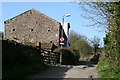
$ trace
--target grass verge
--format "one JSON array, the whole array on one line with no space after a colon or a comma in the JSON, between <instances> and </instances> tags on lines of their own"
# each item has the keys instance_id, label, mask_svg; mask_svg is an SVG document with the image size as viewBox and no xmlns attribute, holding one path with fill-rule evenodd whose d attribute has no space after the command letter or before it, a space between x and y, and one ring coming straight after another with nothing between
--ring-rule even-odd
<instances>
[{"instance_id":1,"label":"grass verge","mask_svg":"<svg viewBox=\"0 0 120 80\"><path fill-rule=\"evenodd\" d=\"M99 74L99 77L102 78L115 78L116 79L117 77L117 80L120 79L120 70L116 70L111 67L110 64L112 63L109 63L107 58L101 58L98 64L97 70Z\"/></svg>"},{"instance_id":2,"label":"grass verge","mask_svg":"<svg viewBox=\"0 0 120 80\"><path fill-rule=\"evenodd\" d=\"M8 66L3 67L3 71L2 69L3 73L2 71L2 76L3 80L5 78L23 78L30 75L38 73L42 71L47 68L47 65L38 63L34 63L36 64L28 65L16 65L12 67Z\"/></svg>"}]
</instances>

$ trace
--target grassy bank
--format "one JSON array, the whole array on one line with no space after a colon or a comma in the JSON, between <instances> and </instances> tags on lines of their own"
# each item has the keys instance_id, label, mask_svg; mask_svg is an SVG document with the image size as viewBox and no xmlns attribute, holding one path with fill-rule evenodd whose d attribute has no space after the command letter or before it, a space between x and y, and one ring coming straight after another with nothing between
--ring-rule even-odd
<instances>
[{"instance_id":1,"label":"grassy bank","mask_svg":"<svg viewBox=\"0 0 120 80\"><path fill-rule=\"evenodd\" d=\"M2 43L2 75L3 79L6 78L21 78L31 75L31 74L35 74L40 72L46 68L48 67L44 64L43 63L43 57L40 55L39 50L37 47L25 45L20 43L14 42L16 41L7 40L3 40Z\"/></svg>"},{"instance_id":2,"label":"grassy bank","mask_svg":"<svg viewBox=\"0 0 120 80\"><path fill-rule=\"evenodd\" d=\"M16 65L12 67L8 66L4 66L3 69L2 77L5 78L21 78L32 75L33 74L39 73L40 72L47 68L47 65L38 63L34 63L36 64L28 65Z\"/></svg>"},{"instance_id":3,"label":"grassy bank","mask_svg":"<svg viewBox=\"0 0 120 80\"><path fill-rule=\"evenodd\" d=\"M107 58L101 58L98 64L98 67L97 68L100 78L116 78L120 79L120 70L116 70L111 67L110 64L112 63L109 63Z\"/></svg>"}]
</instances>

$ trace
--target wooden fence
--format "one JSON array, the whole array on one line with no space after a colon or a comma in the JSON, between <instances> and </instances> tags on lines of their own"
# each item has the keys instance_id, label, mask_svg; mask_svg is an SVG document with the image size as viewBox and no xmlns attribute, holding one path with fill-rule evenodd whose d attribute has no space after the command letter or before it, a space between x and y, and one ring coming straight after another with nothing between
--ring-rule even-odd
<instances>
[{"instance_id":1,"label":"wooden fence","mask_svg":"<svg viewBox=\"0 0 120 80\"><path fill-rule=\"evenodd\" d=\"M39 47L40 53L43 58L43 62L46 64L59 64L60 62L60 54L59 53L51 52L51 49L49 48L43 48L42 50L41 45L41 43L39 41Z\"/></svg>"}]
</instances>

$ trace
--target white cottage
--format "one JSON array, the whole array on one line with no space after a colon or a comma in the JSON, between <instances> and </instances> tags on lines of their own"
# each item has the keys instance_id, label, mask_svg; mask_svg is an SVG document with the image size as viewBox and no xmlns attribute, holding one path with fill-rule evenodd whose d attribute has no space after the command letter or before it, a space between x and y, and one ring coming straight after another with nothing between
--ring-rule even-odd
<instances>
[{"instance_id":1,"label":"white cottage","mask_svg":"<svg viewBox=\"0 0 120 80\"><path fill-rule=\"evenodd\" d=\"M66 43L67 43L65 47L69 48L70 46L68 42L69 38L69 34L70 24L71 23L65 22L64 23L63 29L65 34L67 38ZM61 24L62 24L62 23L61 22Z\"/></svg>"}]
</instances>

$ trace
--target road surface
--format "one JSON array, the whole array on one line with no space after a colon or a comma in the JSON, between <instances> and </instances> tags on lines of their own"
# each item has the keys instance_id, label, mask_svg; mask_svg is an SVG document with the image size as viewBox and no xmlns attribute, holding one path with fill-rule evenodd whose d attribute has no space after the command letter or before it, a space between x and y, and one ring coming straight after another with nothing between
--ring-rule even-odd
<instances>
[{"instance_id":1,"label":"road surface","mask_svg":"<svg viewBox=\"0 0 120 80\"><path fill-rule=\"evenodd\" d=\"M55 65L49 66L49 68L38 74L35 74L31 76L27 77L28 78L98 78L98 74L96 70L96 66L98 65L93 65L86 63L83 65Z\"/></svg>"}]
</instances>

